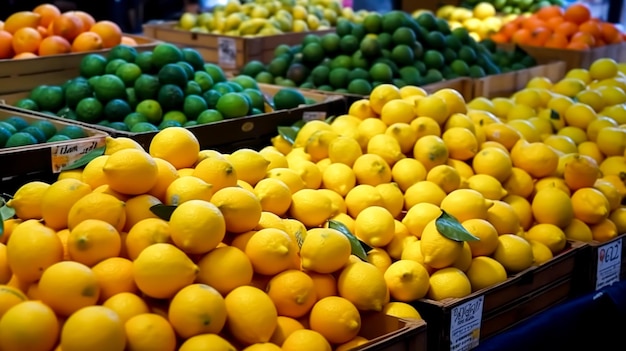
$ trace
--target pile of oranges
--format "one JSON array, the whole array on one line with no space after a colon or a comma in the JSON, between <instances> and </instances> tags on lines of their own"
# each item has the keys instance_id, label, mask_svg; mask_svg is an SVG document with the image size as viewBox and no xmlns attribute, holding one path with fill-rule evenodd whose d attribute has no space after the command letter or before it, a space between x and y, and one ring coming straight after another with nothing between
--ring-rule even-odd
<instances>
[{"instance_id":1,"label":"pile of oranges","mask_svg":"<svg viewBox=\"0 0 626 351\"><path fill-rule=\"evenodd\" d=\"M64 54L72 52L82 52L110 48L121 43L135 45L134 39L123 35L122 31L116 23L107 20L97 21L89 14L83 11L73 11L61 12L59 8L52 4L45 3L37 6L31 11L23 11L14 13L4 21L0 21L0 59L20 59L51 55Z\"/></svg>"},{"instance_id":2,"label":"pile of oranges","mask_svg":"<svg viewBox=\"0 0 626 351\"><path fill-rule=\"evenodd\" d=\"M626 39L626 33L622 33L615 25L592 16L588 6L577 2L565 9L558 6L547 6L528 16L521 16L506 24L496 33L492 35L491 39L498 43L513 43L519 45L541 46L551 48L555 48L579 50L586 50L591 48L620 43Z\"/></svg>"}]
</instances>

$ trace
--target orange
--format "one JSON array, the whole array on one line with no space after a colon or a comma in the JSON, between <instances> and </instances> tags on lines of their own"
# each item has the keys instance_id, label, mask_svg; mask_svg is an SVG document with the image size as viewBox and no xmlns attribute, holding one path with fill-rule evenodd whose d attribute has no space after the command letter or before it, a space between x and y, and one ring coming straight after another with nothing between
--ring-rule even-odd
<instances>
[{"instance_id":1,"label":"orange","mask_svg":"<svg viewBox=\"0 0 626 351\"><path fill-rule=\"evenodd\" d=\"M65 38L56 35L52 35L47 37L42 40L39 46L38 52L39 56L43 56L60 54L69 53L71 49L71 44Z\"/></svg>"},{"instance_id":2,"label":"orange","mask_svg":"<svg viewBox=\"0 0 626 351\"><path fill-rule=\"evenodd\" d=\"M557 25L554 31L563 35L569 38L577 32L578 32L578 25L572 22L566 21Z\"/></svg>"},{"instance_id":3,"label":"orange","mask_svg":"<svg viewBox=\"0 0 626 351\"><path fill-rule=\"evenodd\" d=\"M137 41L133 38L129 36L125 36L123 35L121 39L121 43L119 44L122 44L130 46L134 46L138 45Z\"/></svg>"},{"instance_id":4,"label":"orange","mask_svg":"<svg viewBox=\"0 0 626 351\"><path fill-rule=\"evenodd\" d=\"M622 42L623 40L620 34L620 31L616 28L614 24L606 22L602 22L600 25L601 36L602 40L609 44Z\"/></svg>"},{"instance_id":5,"label":"orange","mask_svg":"<svg viewBox=\"0 0 626 351\"><path fill-rule=\"evenodd\" d=\"M6 31L2 30L0 30L0 59L5 59L10 58L14 55L12 43L12 38L13 38L12 34Z\"/></svg>"},{"instance_id":6,"label":"orange","mask_svg":"<svg viewBox=\"0 0 626 351\"><path fill-rule=\"evenodd\" d=\"M579 2L573 4L566 9L563 15L564 19L579 25L591 19L591 13L589 8L584 4Z\"/></svg>"},{"instance_id":7,"label":"orange","mask_svg":"<svg viewBox=\"0 0 626 351\"><path fill-rule=\"evenodd\" d=\"M556 32L553 32L551 36L544 44L545 47L554 48L563 48L567 47L568 43L568 39L564 34Z\"/></svg>"},{"instance_id":8,"label":"orange","mask_svg":"<svg viewBox=\"0 0 626 351\"><path fill-rule=\"evenodd\" d=\"M119 26L115 23L111 21L106 20L102 20L95 23L89 30L97 34L102 38L103 46L105 48L110 48L121 43L122 37L122 32Z\"/></svg>"},{"instance_id":9,"label":"orange","mask_svg":"<svg viewBox=\"0 0 626 351\"><path fill-rule=\"evenodd\" d=\"M53 35L58 35L63 37L69 41L73 41L80 33L84 31L84 25L82 20L78 17L74 15L65 13L58 17L54 19L50 25L49 29L49 33Z\"/></svg>"},{"instance_id":10,"label":"orange","mask_svg":"<svg viewBox=\"0 0 626 351\"><path fill-rule=\"evenodd\" d=\"M601 38L601 30L600 26L598 22L593 20L589 20L579 25L579 31L582 32L590 34L596 38Z\"/></svg>"},{"instance_id":11,"label":"orange","mask_svg":"<svg viewBox=\"0 0 626 351\"><path fill-rule=\"evenodd\" d=\"M51 22L57 17L61 15L59 8L52 4L48 3L44 3L34 8L32 12L37 13L40 17L40 21L39 25L41 26L48 27Z\"/></svg>"},{"instance_id":12,"label":"orange","mask_svg":"<svg viewBox=\"0 0 626 351\"><path fill-rule=\"evenodd\" d=\"M41 17L39 14L29 11L22 11L11 14L4 22L3 30L13 34L21 28L27 27L32 28L36 28L40 25Z\"/></svg>"},{"instance_id":13,"label":"orange","mask_svg":"<svg viewBox=\"0 0 626 351\"><path fill-rule=\"evenodd\" d=\"M83 27L84 31L88 31L95 23L95 19L90 14L83 11L77 10L73 11L69 11L64 13L65 14L75 16L79 18L80 18L83 23Z\"/></svg>"},{"instance_id":14,"label":"orange","mask_svg":"<svg viewBox=\"0 0 626 351\"><path fill-rule=\"evenodd\" d=\"M587 44L590 48L596 46L596 38L591 34L586 32L578 31L577 33L573 34L571 38L570 39L571 42L578 42L583 44Z\"/></svg>"},{"instance_id":15,"label":"orange","mask_svg":"<svg viewBox=\"0 0 626 351\"><path fill-rule=\"evenodd\" d=\"M24 53L25 52L36 53L42 40L42 36L36 29L28 27L24 27L19 29L14 33L12 41L12 45L13 49L16 54Z\"/></svg>"},{"instance_id":16,"label":"orange","mask_svg":"<svg viewBox=\"0 0 626 351\"><path fill-rule=\"evenodd\" d=\"M550 6L545 6L540 8L535 14L538 18L544 21L548 21L552 18L560 18L563 14L563 10L560 6L552 5Z\"/></svg>"},{"instance_id":17,"label":"orange","mask_svg":"<svg viewBox=\"0 0 626 351\"><path fill-rule=\"evenodd\" d=\"M72 52L79 52L99 50L103 48L103 42L101 37L96 33L89 31L80 34L76 37L72 43L71 48Z\"/></svg>"}]
</instances>

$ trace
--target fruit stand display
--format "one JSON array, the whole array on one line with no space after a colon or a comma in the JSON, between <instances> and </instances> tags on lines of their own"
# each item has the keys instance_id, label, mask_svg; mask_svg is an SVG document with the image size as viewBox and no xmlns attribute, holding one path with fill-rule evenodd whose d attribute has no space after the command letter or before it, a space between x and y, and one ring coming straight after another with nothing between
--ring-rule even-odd
<instances>
[{"instance_id":1,"label":"fruit stand display","mask_svg":"<svg viewBox=\"0 0 626 351\"><path fill-rule=\"evenodd\" d=\"M211 13L182 15L174 30L189 36L241 37L244 27L263 22L263 38L276 38L275 28L300 29L298 42L275 45L267 62L245 58L228 67L181 43L157 42L147 50L125 43L82 55L73 69L0 79L0 96L0 159L4 163L0 214L0 350L200 350L208 345L225 350L418 351L469 350L568 299L601 290L625 277L623 235L626 231L626 184L626 61L616 53L590 61L587 67L570 67L568 62L541 61L525 50L474 36L463 23L453 28L435 12L352 12L332 0L282 2L258 0L247 5L231 0ZM554 6L541 2L537 13L517 17L530 19L555 10ZM478 9L482 12L506 7L507 1ZM47 58L16 60L30 67ZM522 23L517 18L503 24L501 29ZM329 33L307 32L329 25ZM579 13L578 4L563 11ZM530 11L532 1L520 5Z\"/></svg>"}]
</instances>

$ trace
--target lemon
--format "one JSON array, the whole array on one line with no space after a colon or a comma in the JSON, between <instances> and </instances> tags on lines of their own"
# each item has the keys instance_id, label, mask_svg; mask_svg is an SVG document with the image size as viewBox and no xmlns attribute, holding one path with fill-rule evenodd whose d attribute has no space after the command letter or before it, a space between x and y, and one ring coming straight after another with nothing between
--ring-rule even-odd
<instances>
[{"instance_id":1,"label":"lemon","mask_svg":"<svg viewBox=\"0 0 626 351\"><path fill-rule=\"evenodd\" d=\"M157 298L171 298L181 289L194 281L198 272L198 268L190 258L182 251L173 245L166 243L156 243L143 249L138 256L133 262L133 272L136 284L142 292L149 296Z\"/></svg>"},{"instance_id":2,"label":"lemon","mask_svg":"<svg viewBox=\"0 0 626 351\"><path fill-rule=\"evenodd\" d=\"M360 145L357 140L353 138L345 136L339 136L331 141L328 148L328 157L332 163L342 163L352 168L352 166L358 157L362 155L363 152Z\"/></svg>"},{"instance_id":3,"label":"lemon","mask_svg":"<svg viewBox=\"0 0 626 351\"><path fill-rule=\"evenodd\" d=\"M297 257L297 242L291 236L281 229L271 228L265 228L255 232L249 238L245 247L245 252L252 264L253 268L256 273L267 275L274 275L288 269L293 267Z\"/></svg>"},{"instance_id":4,"label":"lemon","mask_svg":"<svg viewBox=\"0 0 626 351\"><path fill-rule=\"evenodd\" d=\"M503 182L511 175L513 163L510 155L501 149L494 147L488 147L479 151L472 160L472 166L476 174L485 174L490 175L497 179L498 181Z\"/></svg>"},{"instance_id":5,"label":"lemon","mask_svg":"<svg viewBox=\"0 0 626 351\"><path fill-rule=\"evenodd\" d=\"M460 254L452 265L452 267L458 268L459 269L464 272L468 270L471 263L473 257L471 249L467 241L463 241L463 249L461 255Z\"/></svg>"},{"instance_id":6,"label":"lemon","mask_svg":"<svg viewBox=\"0 0 626 351\"><path fill-rule=\"evenodd\" d=\"M610 213L610 205L604 194L600 191L594 188L581 188L574 192L571 197L571 204L572 202L574 216L579 219L588 224L595 224L607 219Z\"/></svg>"},{"instance_id":7,"label":"lemon","mask_svg":"<svg viewBox=\"0 0 626 351\"><path fill-rule=\"evenodd\" d=\"M422 231L420 248L424 259L424 263L434 268L444 268L453 264L457 258L461 255L463 247L463 243L449 239L441 234L436 227L436 219L427 223Z\"/></svg>"},{"instance_id":8,"label":"lemon","mask_svg":"<svg viewBox=\"0 0 626 351\"><path fill-rule=\"evenodd\" d=\"M383 275L375 266L369 263L361 261L357 261L347 265L342 269L337 282L339 296L345 298L354 304L356 308L362 311L381 311L385 304L389 302L390 294Z\"/></svg>"},{"instance_id":9,"label":"lemon","mask_svg":"<svg viewBox=\"0 0 626 351\"><path fill-rule=\"evenodd\" d=\"M394 138L397 142L400 147L401 154L406 154L411 152L416 141L417 137L412 127L407 123L393 123L386 129L385 134Z\"/></svg>"},{"instance_id":10,"label":"lemon","mask_svg":"<svg viewBox=\"0 0 626 351\"><path fill-rule=\"evenodd\" d=\"M477 291L494 285L506 281L507 275L505 268L499 262L492 258L487 256L479 256L473 258L470 266L466 273L467 276L471 284L472 291Z\"/></svg>"},{"instance_id":11,"label":"lemon","mask_svg":"<svg viewBox=\"0 0 626 351\"><path fill-rule=\"evenodd\" d=\"M40 181L31 181L19 187L11 199L7 201L7 205L15 210L15 216L20 219L24 220L33 219L41 219L42 215L41 202L45 192L51 184Z\"/></svg>"},{"instance_id":12,"label":"lemon","mask_svg":"<svg viewBox=\"0 0 626 351\"><path fill-rule=\"evenodd\" d=\"M601 243L606 242L613 239L617 237L618 233L616 224L611 221L611 220L607 218L595 224L591 225L592 235L594 240Z\"/></svg>"},{"instance_id":13,"label":"lemon","mask_svg":"<svg viewBox=\"0 0 626 351\"><path fill-rule=\"evenodd\" d=\"M520 272L532 266L534 261L532 248L529 242L525 239L519 236L512 234L499 235L498 239L499 243L492 257L504 266L508 273L515 273Z\"/></svg>"},{"instance_id":14,"label":"lemon","mask_svg":"<svg viewBox=\"0 0 626 351\"><path fill-rule=\"evenodd\" d=\"M227 154L227 159L233 166L239 179L243 180L253 186L260 180L264 178L267 172L267 168L270 162L259 153L259 151L247 148L240 148L228 155Z\"/></svg>"},{"instance_id":15,"label":"lemon","mask_svg":"<svg viewBox=\"0 0 626 351\"><path fill-rule=\"evenodd\" d=\"M480 192L472 189L457 189L448 194L441 202L441 209L447 212L461 222L473 218L486 219L488 210L493 205L493 201L485 198Z\"/></svg>"},{"instance_id":16,"label":"lemon","mask_svg":"<svg viewBox=\"0 0 626 351\"><path fill-rule=\"evenodd\" d=\"M573 218L570 224L563 229L566 238L570 240L575 240L584 242L588 242L593 240L592 233L590 226L581 220L577 218Z\"/></svg>"},{"instance_id":17,"label":"lemon","mask_svg":"<svg viewBox=\"0 0 626 351\"><path fill-rule=\"evenodd\" d=\"M394 164L391 169L392 179L400 188L404 192L412 185L418 182L426 179L427 171L423 164L415 158L403 158Z\"/></svg>"},{"instance_id":18,"label":"lemon","mask_svg":"<svg viewBox=\"0 0 626 351\"><path fill-rule=\"evenodd\" d=\"M273 168L284 167L288 167L288 163L285 155L280 152L277 148L272 145L268 145L259 151L260 154L270 162L267 168L268 170Z\"/></svg>"},{"instance_id":19,"label":"lemon","mask_svg":"<svg viewBox=\"0 0 626 351\"><path fill-rule=\"evenodd\" d=\"M423 180L411 185L405 192L405 198L404 207L408 210L420 203L425 202L439 206L442 202L446 195L445 191L435 183L427 180Z\"/></svg>"},{"instance_id":20,"label":"lemon","mask_svg":"<svg viewBox=\"0 0 626 351\"><path fill-rule=\"evenodd\" d=\"M82 350L86 348L92 350L124 350L126 344L126 340L124 326L116 313L112 310L103 306L89 306L79 310L70 316L65 322L62 328L60 338L60 347L64 350L73 351Z\"/></svg>"},{"instance_id":21,"label":"lemon","mask_svg":"<svg viewBox=\"0 0 626 351\"><path fill-rule=\"evenodd\" d=\"M261 180L254 186L253 191L260 201L263 211L268 211L277 215L282 215L286 213L290 206L292 201L291 195L291 191L285 183L279 179L273 178L265 178Z\"/></svg>"},{"instance_id":22,"label":"lemon","mask_svg":"<svg viewBox=\"0 0 626 351\"><path fill-rule=\"evenodd\" d=\"M368 99L359 99L351 104L348 110L348 115L356 117L360 119L364 119L374 117L376 117L376 113L374 111L371 107L370 100Z\"/></svg>"},{"instance_id":23,"label":"lemon","mask_svg":"<svg viewBox=\"0 0 626 351\"><path fill-rule=\"evenodd\" d=\"M441 127L438 122L433 119L429 117L416 117L410 124L411 128L415 131L416 135L416 140L418 140L422 137L428 135L441 136Z\"/></svg>"},{"instance_id":24,"label":"lemon","mask_svg":"<svg viewBox=\"0 0 626 351\"><path fill-rule=\"evenodd\" d=\"M308 347L312 350L327 351L331 351L332 349L330 344L322 334L316 331L308 329L300 329L302 330L297 330L290 334L284 341L282 345L282 351L295 351L306 350Z\"/></svg>"},{"instance_id":25,"label":"lemon","mask_svg":"<svg viewBox=\"0 0 626 351\"><path fill-rule=\"evenodd\" d=\"M62 242L54 230L44 225L40 222L36 220L27 220L16 225L13 229L6 245L6 257L7 263L14 277L25 283L29 283L37 281L41 276L43 271L48 267L62 260L64 253Z\"/></svg>"},{"instance_id":26,"label":"lemon","mask_svg":"<svg viewBox=\"0 0 626 351\"><path fill-rule=\"evenodd\" d=\"M343 163L333 163L328 165L322 174L322 186L323 188L332 190L344 197L356 184L356 176L352 168Z\"/></svg>"},{"instance_id":27,"label":"lemon","mask_svg":"<svg viewBox=\"0 0 626 351\"><path fill-rule=\"evenodd\" d=\"M428 171L435 166L445 164L449 156L449 152L445 143L441 137L434 135L427 135L418 139L413 148L413 154L414 158L421 162Z\"/></svg>"},{"instance_id":28,"label":"lemon","mask_svg":"<svg viewBox=\"0 0 626 351\"><path fill-rule=\"evenodd\" d=\"M288 168L275 168L267 171L267 178L275 178L283 181L290 189L292 194L304 188L305 184L303 180L300 176L295 170Z\"/></svg>"},{"instance_id":29,"label":"lemon","mask_svg":"<svg viewBox=\"0 0 626 351\"><path fill-rule=\"evenodd\" d=\"M255 287L249 286L242 286L234 289L229 294L225 296L225 300L227 315L227 323L228 329L237 341L247 344L269 341L277 325L277 311L270 297L263 291Z\"/></svg>"},{"instance_id":30,"label":"lemon","mask_svg":"<svg viewBox=\"0 0 626 351\"><path fill-rule=\"evenodd\" d=\"M469 219L462 222L462 226L471 234L479 238L479 240L467 242L474 257L479 256L489 256L495 251L498 245L498 233L493 225L489 222L483 219Z\"/></svg>"},{"instance_id":31,"label":"lemon","mask_svg":"<svg viewBox=\"0 0 626 351\"><path fill-rule=\"evenodd\" d=\"M242 233L251 230L256 227L261 216L262 208L259 198L255 195L253 191L237 187L226 187L215 192L212 197L210 202L218 208L224 217L227 231L233 233Z\"/></svg>"},{"instance_id":32,"label":"lemon","mask_svg":"<svg viewBox=\"0 0 626 351\"><path fill-rule=\"evenodd\" d=\"M320 130L313 132L306 141L304 148L305 152L311 156L311 161L316 162L329 156L329 146L332 141L340 136L339 134L333 131L327 130Z\"/></svg>"},{"instance_id":33,"label":"lemon","mask_svg":"<svg viewBox=\"0 0 626 351\"><path fill-rule=\"evenodd\" d=\"M303 269L313 271L319 273L332 273L342 268L348 261L351 254L351 246L349 241L345 235L335 229L329 228L311 228L306 233L300 249L301 263Z\"/></svg>"},{"instance_id":34,"label":"lemon","mask_svg":"<svg viewBox=\"0 0 626 351\"><path fill-rule=\"evenodd\" d=\"M371 91L369 98L370 103L370 107L376 114L380 115L385 104L390 101L398 99L401 99L401 96L399 88L393 85L389 84L380 84Z\"/></svg>"},{"instance_id":35,"label":"lemon","mask_svg":"<svg viewBox=\"0 0 626 351\"><path fill-rule=\"evenodd\" d=\"M424 117L424 116L432 118L441 126L443 125L451 113L446 101L442 96L432 94L427 96L420 99L417 103L415 107L415 115L418 117Z\"/></svg>"},{"instance_id":36,"label":"lemon","mask_svg":"<svg viewBox=\"0 0 626 351\"><path fill-rule=\"evenodd\" d=\"M289 212L292 217L302 222L308 227L316 227L322 225L325 221L329 219L332 213L332 201L325 195L323 193L313 189L303 189L296 192L292 195L292 203Z\"/></svg>"},{"instance_id":37,"label":"lemon","mask_svg":"<svg viewBox=\"0 0 626 351\"><path fill-rule=\"evenodd\" d=\"M222 337L216 334L203 334L194 336L184 341L180 346L179 351L192 351L204 348L206 345L210 345L215 348L219 350L226 350L224 351L236 350L234 346L228 341Z\"/></svg>"},{"instance_id":38,"label":"lemon","mask_svg":"<svg viewBox=\"0 0 626 351\"><path fill-rule=\"evenodd\" d=\"M354 163L353 168L358 184L366 184L374 186L383 183L387 183L391 181L392 176L391 171L391 167L383 157L377 154L369 153L365 153L357 158Z\"/></svg>"},{"instance_id":39,"label":"lemon","mask_svg":"<svg viewBox=\"0 0 626 351\"><path fill-rule=\"evenodd\" d=\"M146 152L135 149L123 149L109 156L103 167L103 171L106 177L107 182L112 189L123 194L136 195L147 193L157 183L158 177L158 167L151 155Z\"/></svg>"},{"instance_id":40,"label":"lemon","mask_svg":"<svg viewBox=\"0 0 626 351\"><path fill-rule=\"evenodd\" d=\"M293 148L297 148L304 147L309 137L314 133L319 130L325 130L329 131L332 130L331 126L327 123L323 121L319 120L311 120L306 123L301 127L293 144Z\"/></svg>"},{"instance_id":41,"label":"lemon","mask_svg":"<svg viewBox=\"0 0 626 351\"><path fill-rule=\"evenodd\" d=\"M130 138L126 137L116 137L107 136L105 139L105 148L104 155L110 155L120 150L124 149L131 148L139 150L144 150L144 148L136 141Z\"/></svg>"},{"instance_id":42,"label":"lemon","mask_svg":"<svg viewBox=\"0 0 626 351\"><path fill-rule=\"evenodd\" d=\"M226 233L226 229L225 220L220 209L210 202L202 200L189 200L176 207L172 213L169 222L170 226L171 238L175 245L186 253L195 254L201 254L209 252L216 247L222 240Z\"/></svg>"},{"instance_id":43,"label":"lemon","mask_svg":"<svg viewBox=\"0 0 626 351\"><path fill-rule=\"evenodd\" d=\"M66 178L52 183L43 193L40 200L41 212L41 216L48 227L58 230L68 227L68 215L74 203L84 196L91 192L91 187L87 184L79 180L71 178Z\"/></svg>"},{"instance_id":44,"label":"lemon","mask_svg":"<svg viewBox=\"0 0 626 351\"><path fill-rule=\"evenodd\" d=\"M562 229L552 224L537 224L532 227L524 234L524 238L530 241L534 241L539 242L545 245L550 249L553 254L557 254L565 248L566 242L566 235Z\"/></svg>"},{"instance_id":45,"label":"lemon","mask_svg":"<svg viewBox=\"0 0 626 351\"><path fill-rule=\"evenodd\" d=\"M598 133L596 142L601 152L607 157L624 155L624 151L626 150L626 131L619 127L606 127L599 130Z\"/></svg>"},{"instance_id":46,"label":"lemon","mask_svg":"<svg viewBox=\"0 0 626 351\"><path fill-rule=\"evenodd\" d=\"M380 184L375 187L381 195L383 199L384 204L384 208L391 214L393 218L398 218L401 214L404 207L404 195L401 190L396 183L390 182L392 183L384 183Z\"/></svg>"},{"instance_id":47,"label":"lemon","mask_svg":"<svg viewBox=\"0 0 626 351\"><path fill-rule=\"evenodd\" d=\"M499 200L507 195L508 193L503 187L501 183L494 177L490 175L486 174L475 174L467 179L467 184L469 188L477 191L481 193L486 199L493 200Z\"/></svg>"},{"instance_id":48,"label":"lemon","mask_svg":"<svg viewBox=\"0 0 626 351\"><path fill-rule=\"evenodd\" d=\"M367 261L377 267L380 271L384 273L387 268L392 264L392 259L385 249L381 248L373 248L367 252Z\"/></svg>"},{"instance_id":49,"label":"lemon","mask_svg":"<svg viewBox=\"0 0 626 351\"><path fill-rule=\"evenodd\" d=\"M622 195L614 184L609 181L602 179L598 179L594 182L593 187L603 193L609 202L609 210L613 211L620 207L621 203Z\"/></svg>"},{"instance_id":50,"label":"lemon","mask_svg":"<svg viewBox=\"0 0 626 351\"><path fill-rule=\"evenodd\" d=\"M160 315L153 313L145 313L132 317L125 325L127 346L131 349L154 349L158 348L167 349L175 349L176 345L176 335L174 329L166 318Z\"/></svg>"},{"instance_id":51,"label":"lemon","mask_svg":"<svg viewBox=\"0 0 626 351\"><path fill-rule=\"evenodd\" d=\"M288 164L289 168L295 170L300 176L304 182L306 188L313 189L318 189L322 181L322 172L319 168L314 162L306 160L291 160Z\"/></svg>"},{"instance_id":52,"label":"lemon","mask_svg":"<svg viewBox=\"0 0 626 351\"><path fill-rule=\"evenodd\" d=\"M461 184L461 178L458 171L455 168L445 164L435 166L428 171L426 178L426 180L432 182L436 184L447 194L459 188Z\"/></svg>"},{"instance_id":53,"label":"lemon","mask_svg":"<svg viewBox=\"0 0 626 351\"><path fill-rule=\"evenodd\" d=\"M379 206L384 207L385 205L384 199L374 186L366 184L358 184L348 192L345 197L345 202L348 214L355 219L362 210L370 206Z\"/></svg>"},{"instance_id":54,"label":"lemon","mask_svg":"<svg viewBox=\"0 0 626 351\"><path fill-rule=\"evenodd\" d=\"M499 235L506 234L514 234L519 233L523 230L521 223L520 217L513 207L508 203L502 200L493 201L493 205L488 209L487 220L496 230Z\"/></svg>"},{"instance_id":55,"label":"lemon","mask_svg":"<svg viewBox=\"0 0 626 351\"><path fill-rule=\"evenodd\" d=\"M212 191L214 192L223 188L236 185L238 177L237 171L231 162L224 158L208 157L196 164L192 173L193 176L202 180L212 185Z\"/></svg>"},{"instance_id":56,"label":"lemon","mask_svg":"<svg viewBox=\"0 0 626 351\"><path fill-rule=\"evenodd\" d=\"M386 103L383 107L380 113L380 119L388 126L389 126L395 123L404 123L408 124L415 118L415 114L413 104L405 100L401 99L393 100Z\"/></svg>"},{"instance_id":57,"label":"lemon","mask_svg":"<svg viewBox=\"0 0 626 351\"><path fill-rule=\"evenodd\" d=\"M373 247L382 247L388 244L393 239L395 228L394 218L386 208L378 206L371 206L362 210L357 216L355 220L355 234L360 240Z\"/></svg>"},{"instance_id":58,"label":"lemon","mask_svg":"<svg viewBox=\"0 0 626 351\"><path fill-rule=\"evenodd\" d=\"M384 273L384 277L390 292L391 297L395 300L403 302L408 302L423 298L426 294L430 286L429 281L429 274L422 264L412 260L403 260L401 259L391 264Z\"/></svg>"},{"instance_id":59,"label":"lemon","mask_svg":"<svg viewBox=\"0 0 626 351\"><path fill-rule=\"evenodd\" d=\"M366 153L380 156L390 167L394 165L397 161L406 157L403 153L400 145L397 139L390 135L386 134L377 134L370 138L367 144ZM355 163L359 160L357 159Z\"/></svg>"},{"instance_id":60,"label":"lemon","mask_svg":"<svg viewBox=\"0 0 626 351\"><path fill-rule=\"evenodd\" d=\"M469 129L461 127L451 127L443 132L442 139L448 149L449 155L451 158L464 161L472 158L478 151L478 143L475 135Z\"/></svg>"},{"instance_id":61,"label":"lemon","mask_svg":"<svg viewBox=\"0 0 626 351\"><path fill-rule=\"evenodd\" d=\"M14 350L49 350L55 347L60 329L59 322L53 310L40 301L25 301L14 306L5 313L0 320L0 344L3 349Z\"/></svg>"},{"instance_id":62,"label":"lemon","mask_svg":"<svg viewBox=\"0 0 626 351\"><path fill-rule=\"evenodd\" d=\"M533 240L529 240L532 249L534 260L534 265L540 265L552 259L553 258L553 254L549 247L542 243L538 241Z\"/></svg>"},{"instance_id":63,"label":"lemon","mask_svg":"<svg viewBox=\"0 0 626 351\"><path fill-rule=\"evenodd\" d=\"M601 80L615 77L619 70L618 65L614 59L610 58L600 58L591 63L589 68L589 72L591 79L596 80Z\"/></svg>"},{"instance_id":64,"label":"lemon","mask_svg":"<svg viewBox=\"0 0 626 351\"><path fill-rule=\"evenodd\" d=\"M226 304L221 294L215 289L209 285L201 284L190 284L177 292L171 300L168 310L168 320L178 335L186 339L196 335L211 333L219 333L225 325L227 316L226 309Z\"/></svg>"},{"instance_id":65,"label":"lemon","mask_svg":"<svg viewBox=\"0 0 626 351\"><path fill-rule=\"evenodd\" d=\"M436 301L440 301L449 298L462 298L468 295L472 292L471 284L468 278L464 272L457 268L451 267L438 270L431 275L429 280L430 284L430 288L427 294L428 298Z\"/></svg>"},{"instance_id":66,"label":"lemon","mask_svg":"<svg viewBox=\"0 0 626 351\"><path fill-rule=\"evenodd\" d=\"M524 170L520 168L516 167L512 167L510 176L506 180L502 185L507 194L516 195L526 198L532 194L534 187L534 181L530 174Z\"/></svg>"},{"instance_id":67,"label":"lemon","mask_svg":"<svg viewBox=\"0 0 626 351\"><path fill-rule=\"evenodd\" d=\"M170 128L166 128L158 132L153 138L150 143L149 152L151 156L163 159L171 163L177 169L191 167L196 163L200 149L200 145L198 140L194 134L188 129L181 127L174 127Z\"/></svg>"},{"instance_id":68,"label":"lemon","mask_svg":"<svg viewBox=\"0 0 626 351\"><path fill-rule=\"evenodd\" d=\"M316 190L322 193L326 196L331 200L331 209L332 207L331 217L334 217L338 215L347 213L347 207L344 198L338 193L332 190L328 189L321 188L321 189Z\"/></svg>"},{"instance_id":69,"label":"lemon","mask_svg":"<svg viewBox=\"0 0 626 351\"><path fill-rule=\"evenodd\" d=\"M277 326L269 342L278 345L282 345L287 337L292 333L297 330L304 329L304 326L297 320L293 318L279 315L277 319Z\"/></svg>"},{"instance_id":70,"label":"lemon","mask_svg":"<svg viewBox=\"0 0 626 351\"><path fill-rule=\"evenodd\" d=\"M313 279L309 275L299 270L294 269L281 272L271 278L267 285L266 289L267 293L274 303L277 309L278 315L296 318L300 318L309 312L317 300L315 288Z\"/></svg>"},{"instance_id":71,"label":"lemon","mask_svg":"<svg viewBox=\"0 0 626 351\"><path fill-rule=\"evenodd\" d=\"M396 301L392 301L385 305L383 309L383 313L387 315L393 316L397 318L408 319L422 320L422 317L415 307L408 303L404 302Z\"/></svg>"},{"instance_id":72,"label":"lemon","mask_svg":"<svg viewBox=\"0 0 626 351\"><path fill-rule=\"evenodd\" d=\"M356 337L361 327L361 317L358 310L353 303L344 298L336 296L330 296L319 300L313 307L309 316L310 329L320 333L327 340L332 343L338 344L346 342Z\"/></svg>"},{"instance_id":73,"label":"lemon","mask_svg":"<svg viewBox=\"0 0 626 351\"><path fill-rule=\"evenodd\" d=\"M106 307L114 311L119 317L123 324L132 317L150 312L149 308L146 302L140 297L137 294L129 292L122 292L112 296L103 302L102 306Z\"/></svg>"}]
</instances>

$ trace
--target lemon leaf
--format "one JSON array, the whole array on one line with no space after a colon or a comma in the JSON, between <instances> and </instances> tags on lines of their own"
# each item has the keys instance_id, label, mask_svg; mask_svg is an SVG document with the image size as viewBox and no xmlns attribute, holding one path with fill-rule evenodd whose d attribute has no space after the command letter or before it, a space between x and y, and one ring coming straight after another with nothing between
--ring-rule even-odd
<instances>
[{"instance_id":1,"label":"lemon leaf","mask_svg":"<svg viewBox=\"0 0 626 351\"><path fill-rule=\"evenodd\" d=\"M558 112L553 109L551 109L550 112L550 119L554 119L556 120L560 119L560 116Z\"/></svg>"},{"instance_id":2,"label":"lemon leaf","mask_svg":"<svg viewBox=\"0 0 626 351\"><path fill-rule=\"evenodd\" d=\"M5 204L1 207L0 208L0 219L3 221L12 218L15 214L15 210L11 207Z\"/></svg>"},{"instance_id":3,"label":"lemon leaf","mask_svg":"<svg viewBox=\"0 0 626 351\"><path fill-rule=\"evenodd\" d=\"M364 246L368 247L367 245L355 237L346 226L342 223L338 221L330 219L329 222L329 228L337 230L343 234L347 237L350 243L351 247L351 253L359 258L363 261L367 262L367 255L366 250Z\"/></svg>"},{"instance_id":4,"label":"lemon leaf","mask_svg":"<svg viewBox=\"0 0 626 351\"><path fill-rule=\"evenodd\" d=\"M61 168L62 171L66 170L70 170L80 168L84 166L97 157L103 155L105 151L105 147L104 146L92 150L84 155L74 163L67 165Z\"/></svg>"},{"instance_id":5,"label":"lemon leaf","mask_svg":"<svg viewBox=\"0 0 626 351\"><path fill-rule=\"evenodd\" d=\"M456 218L452 216L442 209L441 215L437 218L435 222L437 230L444 236L449 239L456 241L479 241L480 239L467 231Z\"/></svg>"},{"instance_id":6,"label":"lemon leaf","mask_svg":"<svg viewBox=\"0 0 626 351\"><path fill-rule=\"evenodd\" d=\"M299 130L298 128L297 130L290 126L287 127L283 126L279 126L278 128L278 132L281 136L281 137L287 141L291 144L293 144L296 138L296 137Z\"/></svg>"},{"instance_id":7,"label":"lemon leaf","mask_svg":"<svg viewBox=\"0 0 626 351\"><path fill-rule=\"evenodd\" d=\"M150 211L156 215L160 218L164 220L169 221L173 212L177 207L177 206L166 205L162 204L158 204L150 207Z\"/></svg>"}]
</instances>

